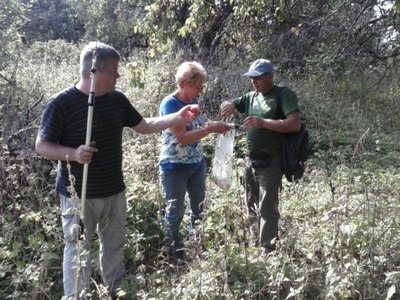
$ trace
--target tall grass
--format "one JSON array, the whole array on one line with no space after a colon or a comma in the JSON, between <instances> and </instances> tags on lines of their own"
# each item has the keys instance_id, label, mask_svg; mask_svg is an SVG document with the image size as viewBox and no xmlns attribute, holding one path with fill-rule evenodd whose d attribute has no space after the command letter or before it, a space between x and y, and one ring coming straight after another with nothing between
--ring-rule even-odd
<instances>
[{"instance_id":1,"label":"tall grass","mask_svg":"<svg viewBox=\"0 0 400 300\"><path fill-rule=\"evenodd\" d=\"M313 150L305 177L297 184L284 182L280 204L281 213L280 236L276 251L265 258L260 256L261 250L253 245L240 179L243 167L244 137L237 136L234 162L235 176L232 188L226 193L208 179L202 243L185 242L188 259L187 269L180 269L168 264L162 244L162 222L164 207L158 176L159 135L141 136L127 129L124 140L124 169L128 200L128 230L125 254L127 271L126 298L135 299L395 299L399 297L400 273L399 201L400 197L399 152L399 91L394 81L379 89L371 90L368 85L354 77L344 77L335 81L322 75L288 83L298 94L312 134ZM39 118L48 97L55 92L74 83L78 66L72 64L72 57L77 57L78 47L54 44L36 45L41 51L59 59L43 63L38 51L29 52L16 74L16 93L1 92L1 135L2 143L0 159L1 190L0 199L1 224L0 231L0 299L60 299L62 295L61 257L63 245L57 195L53 192L55 165L37 156L32 150ZM145 64L141 59L136 70L130 61L123 62L120 86L144 116L157 116L159 100L175 88L173 75L183 56L175 56ZM218 105L222 101L252 88L241 74L244 68L227 54L226 65L206 66L210 75L202 106L211 119L218 118ZM93 299L104 299L99 282L99 273L94 271ZM204 139L208 163L212 158L216 137Z\"/></svg>"}]
</instances>

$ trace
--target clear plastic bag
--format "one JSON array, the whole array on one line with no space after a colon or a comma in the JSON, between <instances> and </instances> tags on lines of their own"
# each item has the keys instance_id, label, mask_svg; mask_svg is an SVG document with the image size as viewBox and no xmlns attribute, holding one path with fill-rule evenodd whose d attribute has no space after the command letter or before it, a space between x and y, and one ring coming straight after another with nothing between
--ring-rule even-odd
<instances>
[{"instance_id":1,"label":"clear plastic bag","mask_svg":"<svg viewBox=\"0 0 400 300\"><path fill-rule=\"evenodd\" d=\"M231 160L233 152L234 144L235 133L235 129L232 129L224 134L219 134L216 143L210 179L214 182L220 187L227 191L229 190L232 184L233 175L232 162Z\"/></svg>"}]
</instances>

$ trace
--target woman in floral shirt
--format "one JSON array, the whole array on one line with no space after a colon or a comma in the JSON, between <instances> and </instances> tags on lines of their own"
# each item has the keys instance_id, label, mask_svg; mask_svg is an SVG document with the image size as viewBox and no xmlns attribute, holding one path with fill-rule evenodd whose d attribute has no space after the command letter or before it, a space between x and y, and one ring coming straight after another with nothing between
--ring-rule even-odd
<instances>
[{"instance_id":1,"label":"woman in floral shirt","mask_svg":"<svg viewBox=\"0 0 400 300\"><path fill-rule=\"evenodd\" d=\"M184 214L184 199L187 191L190 202L190 234L194 234L195 226L200 222L205 194L206 166L201 139L211 133L225 133L231 128L223 122L215 122L207 123L203 115L199 115L196 119L184 126L173 127L162 132L162 144L160 158L160 177L166 203L166 209L164 223L165 242L170 256L176 263L184 259L183 244L180 237L179 230ZM197 62L184 62L178 67L176 75L177 89L171 94L165 97L160 106L160 115L165 115L177 112L184 106L197 103L207 77L204 67Z\"/></svg>"}]
</instances>

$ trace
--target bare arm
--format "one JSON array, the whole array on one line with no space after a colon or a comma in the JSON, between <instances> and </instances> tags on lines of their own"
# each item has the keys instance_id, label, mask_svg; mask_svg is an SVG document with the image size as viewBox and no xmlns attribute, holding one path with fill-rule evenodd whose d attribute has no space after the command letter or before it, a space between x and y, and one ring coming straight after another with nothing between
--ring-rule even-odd
<instances>
[{"instance_id":1,"label":"bare arm","mask_svg":"<svg viewBox=\"0 0 400 300\"><path fill-rule=\"evenodd\" d=\"M141 134L150 134L159 132L167 128L175 126L185 126L189 122L196 118L200 112L198 106L199 105L187 105L177 112L172 114L169 114L164 116L149 118L145 118L137 125L133 129L137 132Z\"/></svg>"},{"instance_id":2,"label":"bare arm","mask_svg":"<svg viewBox=\"0 0 400 300\"><path fill-rule=\"evenodd\" d=\"M57 143L51 142L38 136L36 140L35 147L36 152L41 155L50 160L62 160L60 161L66 160L66 156L68 155L70 161L75 161L82 164L91 162L92 157L94 152L98 152L96 148L89 146L82 145L77 148L73 148L64 146Z\"/></svg>"},{"instance_id":3,"label":"bare arm","mask_svg":"<svg viewBox=\"0 0 400 300\"><path fill-rule=\"evenodd\" d=\"M174 134L177 139L178 139L179 143L183 145L187 145L195 142L203 138L211 133L217 133L224 134L232 128L224 122L211 122L207 123L205 127L193 130L187 131L185 126L180 126L172 127L171 130Z\"/></svg>"},{"instance_id":4,"label":"bare arm","mask_svg":"<svg viewBox=\"0 0 400 300\"><path fill-rule=\"evenodd\" d=\"M243 125L244 128L263 128L278 132L285 133L296 132L300 131L301 127L301 113L298 111L294 111L287 116L286 119L263 119L259 117L254 116L250 116L245 119ZM235 108L233 102L229 100L222 102L220 108L221 116L225 118L230 116L234 112Z\"/></svg>"},{"instance_id":5,"label":"bare arm","mask_svg":"<svg viewBox=\"0 0 400 300\"><path fill-rule=\"evenodd\" d=\"M263 128L282 133L287 133L296 132L300 131L301 127L301 113L298 111L290 113L285 119L265 119L258 117L250 116L245 119L243 124L244 128Z\"/></svg>"},{"instance_id":6,"label":"bare arm","mask_svg":"<svg viewBox=\"0 0 400 300\"><path fill-rule=\"evenodd\" d=\"M136 131L141 134L151 134L159 132L163 130L172 126L176 126L179 121L176 117L175 113L174 115L170 115L166 116L149 118L144 118L139 124L132 128Z\"/></svg>"}]
</instances>

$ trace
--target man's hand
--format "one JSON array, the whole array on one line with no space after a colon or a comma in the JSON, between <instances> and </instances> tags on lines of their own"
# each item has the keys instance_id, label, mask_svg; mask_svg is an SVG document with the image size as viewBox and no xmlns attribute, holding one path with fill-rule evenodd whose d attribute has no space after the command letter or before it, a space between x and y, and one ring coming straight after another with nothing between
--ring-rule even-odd
<instances>
[{"instance_id":1,"label":"man's hand","mask_svg":"<svg viewBox=\"0 0 400 300\"><path fill-rule=\"evenodd\" d=\"M200 109L198 105L197 104L193 104L191 105L187 105L178 111L178 115L187 123L192 121L198 117L200 113Z\"/></svg>"},{"instance_id":2,"label":"man's hand","mask_svg":"<svg viewBox=\"0 0 400 300\"><path fill-rule=\"evenodd\" d=\"M222 118L226 118L232 115L235 109L234 105L231 101L227 100L227 101L222 102L220 106L220 114Z\"/></svg>"},{"instance_id":3,"label":"man's hand","mask_svg":"<svg viewBox=\"0 0 400 300\"><path fill-rule=\"evenodd\" d=\"M248 116L250 117L246 117L244 121L242 126L246 129L249 128L257 129L260 128L264 128L265 119L259 117L253 116Z\"/></svg>"},{"instance_id":4,"label":"man's hand","mask_svg":"<svg viewBox=\"0 0 400 300\"><path fill-rule=\"evenodd\" d=\"M262 128L278 132L285 133L298 132L301 128L301 112L295 111L287 115L286 119L265 119L258 117L254 116L250 116L245 119L242 126L246 129L251 128L255 129Z\"/></svg>"},{"instance_id":5,"label":"man's hand","mask_svg":"<svg viewBox=\"0 0 400 300\"><path fill-rule=\"evenodd\" d=\"M74 156L74 160L81 164L83 164L90 163L92 159L94 153L98 151L98 149L93 147L95 143L93 141L90 146L82 145L78 147L75 151Z\"/></svg>"}]
</instances>

